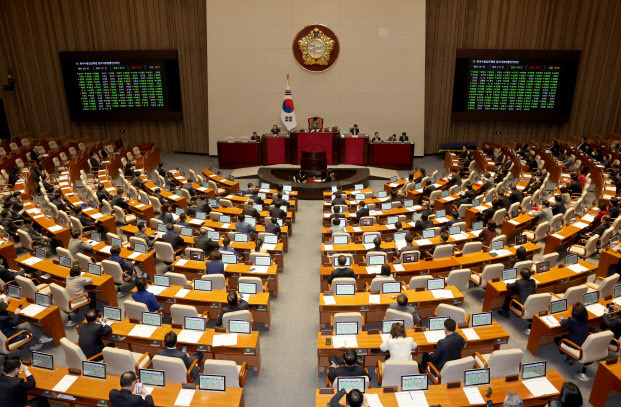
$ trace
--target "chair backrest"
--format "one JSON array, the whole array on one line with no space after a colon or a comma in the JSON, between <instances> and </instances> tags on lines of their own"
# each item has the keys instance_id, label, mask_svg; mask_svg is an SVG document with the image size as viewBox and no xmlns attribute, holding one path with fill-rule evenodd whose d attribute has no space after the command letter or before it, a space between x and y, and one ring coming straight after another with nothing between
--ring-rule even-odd
<instances>
[{"instance_id":1,"label":"chair backrest","mask_svg":"<svg viewBox=\"0 0 621 407\"><path fill-rule=\"evenodd\" d=\"M394 277L388 276L376 276L376 277L372 279L370 286L370 291L380 291L381 293L382 288L382 284L385 282L393 282L395 281Z\"/></svg>"},{"instance_id":2,"label":"chair backrest","mask_svg":"<svg viewBox=\"0 0 621 407\"><path fill-rule=\"evenodd\" d=\"M547 293L541 293L539 294L533 294L528 297L524 304L524 314L521 318L529 320L540 312L549 310L550 304L552 298L551 294Z\"/></svg>"},{"instance_id":3,"label":"chair backrest","mask_svg":"<svg viewBox=\"0 0 621 407\"><path fill-rule=\"evenodd\" d=\"M465 215L465 211L469 208L473 207L472 206L471 204L463 204L459 206L458 210L458 214L460 219L464 219Z\"/></svg>"},{"instance_id":4,"label":"chair backrest","mask_svg":"<svg viewBox=\"0 0 621 407\"><path fill-rule=\"evenodd\" d=\"M449 272L446 281L446 286L454 286L462 293L466 291L469 287L469 280L471 273L471 269L457 269Z\"/></svg>"},{"instance_id":5,"label":"chair backrest","mask_svg":"<svg viewBox=\"0 0 621 407\"><path fill-rule=\"evenodd\" d=\"M606 229L600 238L599 243L599 247L606 247L610 241L611 237L613 233L613 227L608 227L610 228Z\"/></svg>"},{"instance_id":6,"label":"chair backrest","mask_svg":"<svg viewBox=\"0 0 621 407\"><path fill-rule=\"evenodd\" d=\"M425 288L426 290L427 284L427 280L429 280L433 278L433 276L429 275L421 275L419 276L415 276L410 279L408 287L410 290L414 290L418 288Z\"/></svg>"},{"instance_id":7,"label":"chair backrest","mask_svg":"<svg viewBox=\"0 0 621 407\"><path fill-rule=\"evenodd\" d=\"M490 372L490 379L503 378L507 376L519 374L523 355L523 350L516 348L510 349L501 349L492 352L487 361Z\"/></svg>"},{"instance_id":8,"label":"chair backrest","mask_svg":"<svg viewBox=\"0 0 621 407\"><path fill-rule=\"evenodd\" d=\"M482 251L482 242L469 242L465 244L464 245L462 251L463 255L468 254L480 252Z\"/></svg>"},{"instance_id":9,"label":"chair backrest","mask_svg":"<svg viewBox=\"0 0 621 407\"><path fill-rule=\"evenodd\" d=\"M464 371L470 369L474 368L474 359L472 356L462 357L462 358L446 362L442 368L440 373L441 375L441 383L462 382L464 377Z\"/></svg>"},{"instance_id":10,"label":"chair backrest","mask_svg":"<svg viewBox=\"0 0 621 407\"><path fill-rule=\"evenodd\" d=\"M534 262L529 260L524 261L516 262L514 266L516 269L517 274L520 275L521 270L525 269L530 270L531 270L532 266L533 266Z\"/></svg>"},{"instance_id":11,"label":"chair backrest","mask_svg":"<svg viewBox=\"0 0 621 407\"><path fill-rule=\"evenodd\" d=\"M102 270L103 274L111 275L115 284L124 284L123 277L123 271L119 263L113 261L107 260L102 260L101 265L102 263Z\"/></svg>"},{"instance_id":12,"label":"chair backrest","mask_svg":"<svg viewBox=\"0 0 621 407\"><path fill-rule=\"evenodd\" d=\"M493 279L502 277L502 272L504 269L504 264L489 264L484 267L481 273L481 282L480 287L485 288L488 281L490 281Z\"/></svg>"},{"instance_id":13,"label":"chair backrest","mask_svg":"<svg viewBox=\"0 0 621 407\"><path fill-rule=\"evenodd\" d=\"M131 299L128 299L124 302L125 316L128 319L133 319L142 320L142 312L149 312L147 305L141 302L138 302Z\"/></svg>"},{"instance_id":14,"label":"chair backrest","mask_svg":"<svg viewBox=\"0 0 621 407\"><path fill-rule=\"evenodd\" d=\"M355 278L347 277L339 277L333 279L331 285L333 291L335 291L334 287L338 284L354 284L354 287L357 292L356 285L356 280Z\"/></svg>"},{"instance_id":15,"label":"chair backrest","mask_svg":"<svg viewBox=\"0 0 621 407\"><path fill-rule=\"evenodd\" d=\"M202 276L201 275L201 280L207 280L211 281L212 289L213 290L225 290L227 289L226 284L226 280L223 274L207 274Z\"/></svg>"},{"instance_id":16,"label":"chair backrest","mask_svg":"<svg viewBox=\"0 0 621 407\"><path fill-rule=\"evenodd\" d=\"M158 198L156 197L149 196L149 201L154 210L154 212L159 213L161 212L161 204Z\"/></svg>"},{"instance_id":17,"label":"chair backrest","mask_svg":"<svg viewBox=\"0 0 621 407\"><path fill-rule=\"evenodd\" d=\"M246 321L251 322L251 330L252 328L252 324L253 320L252 315L249 310L239 310L241 311L228 312L223 315L222 320L222 326L228 330L229 328L229 321L233 320Z\"/></svg>"},{"instance_id":18,"label":"chair backrest","mask_svg":"<svg viewBox=\"0 0 621 407\"><path fill-rule=\"evenodd\" d=\"M394 360L389 359L384 362L383 368L382 387L392 386L401 387L401 377L411 375L418 374L418 362L411 360L410 361Z\"/></svg>"},{"instance_id":19,"label":"chair backrest","mask_svg":"<svg viewBox=\"0 0 621 407\"><path fill-rule=\"evenodd\" d=\"M363 216L362 218L361 216L359 223L362 224L366 222L370 222L370 225L375 225L377 221L377 219L373 216Z\"/></svg>"},{"instance_id":20,"label":"chair backrest","mask_svg":"<svg viewBox=\"0 0 621 407\"><path fill-rule=\"evenodd\" d=\"M65 362L68 367L82 370L82 361L88 360L87 359L81 348L76 344L70 341L67 337L62 337L60 341L61 346L65 354ZM106 363L108 362L106 359Z\"/></svg>"},{"instance_id":21,"label":"chair backrest","mask_svg":"<svg viewBox=\"0 0 621 407\"><path fill-rule=\"evenodd\" d=\"M429 201L429 205L432 206L434 205L436 199L440 198L442 194L442 191L440 190L436 190L432 192L431 191Z\"/></svg>"},{"instance_id":22,"label":"chair backrest","mask_svg":"<svg viewBox=\"0 0 621 407\"><path fill-rule=\"evenodd\" d=\"M225 376L225 382L227 387L240 387L239 378L239 373L237 364L234 361L226 360L208 359L204 361L203 373L210 375L221 375Z\"/></svg>"},{"instance_id":23,"label":"chair backrest","mask_svg":"<svg viewBox=\"0 0 621 407\"><path fill-rule=\"evenodd\" d=\"M21 276L17 275L15 278L16 282L21 289L21 296L30 299L34 301L35 298L36 288L32 280L26 277Z\"/></svg>"},{"instance_id":24,"label":"chair backrest","mask_svg":"<svg viewBox=\"0 0 621 407\"><path fill-rule=\"evenodd\" d=\"M257 289L257 293L263 292L263 285L262 281L260 277L246 276L241 276L237 279L239 283L253 283L256 285Z\"/></svg>"},{"instance_id":25,"label":"chair backrest","mask_svg":"<svg viewBox=\"0 0 621 407\"><path fill-rule=\"evenodd\" d=\"M563 214L560 214L560 213L553 216L549 223L550 223L550 233L554 233L561 229L558 229L556 227L557 223L562 220L562 218Z\"/></svg>"},{"instance_id":26,"label":"chair backrest","mask_svg":"<svg viewBox=\"0 0 621 407\"><path fill-rule=\"evenodd\" d=\"M164 371L165 378L167 383L187 383L187 370L183 361L181 358L156 355L152 358L153 365L153 369L160 370Z\"/></svg>"},{"instance_id":27,"label":"chair backrest","mask_svg":"<svg viewBox=\"0 0 621 407\"><path fill-rule=\"evenodd\" d=\"M594 235L588 239L584 247L585 251L584 259L585 258L587 258L593 255L597 250L597 243L599 240L599 235L596 234Z\"/></svg>"},{"instance_id":28,"label":"chair backrest","mask_svg":"<svg viewBox=\"0 0 621 407\"><path fill-rule=\"evenodd\" d=\"M32 240L28 233L18 228L17 233L18 235L20 240L20 244L25 248L30 251L34 251L34 248L32 244Z\"/></svg>"},{"instance_id":29,"label":"chair backrest","mask_svg":"<svg viewBox=\"0 0 621 407\"><path fill-rule=\"evenodd\" d=\"M54 305L58 306L61 310L67 313L71 313L73 311L69 307L70 299L68 294L65 288L60 286L55 283L51 283L49 286L52 296Z\"/></svg>"},{"instance_id":30,"label":"chair backrest","mask_svg":"<svg viewBox=\"0 0 621 407\"><path fill-rule=\"evenodd\" d=\"M187 280L185 275L181 273L170 272L166 272L164 275L169 277L169 281L171 285L173 285L184 286L189 284L188 280Z\"/></svg>"},{"instance_id":31,"label":"chair backrest","mask_svg":"<svg viewBox=\"0 0 621 407\"><path fill-rule=\"evenodd\" d=\"M535 229L534 234L534 239L532 239L536 242L545 238L550 227L550 226L549 222L545 221L540 223L539 223Z\"/></svg>"},{"instance_id":32,"label":"chair backrest","mask_svg":"<svg viewBox=\"0 0 621 407\"><path fill-rule=\"evenodd\" d=\"M583 296L588 290L588 286L584 284L580 285L574 286L567 289L562 298L567 300L567 307L571 307L577 303L583 301Z\"/></svg>"},{"instance_id":33,"label":"chair backrest","mask_svg":"<svg viewBox=\"0 0 621 407\"><path fill-rule=\"evenodd\" d=\"M171 324L177 324L184 325L184 319L186 316L191 317L198 317L199 315L196 307L189 305L178 304L174 304L170 306L171 318Z\"/></svg>"},{"instance_id":34,"label":"chair backrest","mask_svg":"<svg viewBox=\"0 0 621 407\"><path fill-rule=\"evenodd\" d=\"M368 265L369 263L369 258L372 256L382 256L384 260L383 259L383 263L384 265L387 261L387 255L385 252L371 251L366 252L365 261Z\"/></svg>"},{"instance_id":35,"label":"chair backrest","mask_svg":"<svg viewBox=\"0 0 621 407\"><path fill-rule=\"evenodd\" d=\"M384 320L403 320L405 329L413 329L414 326L413 315L407 312L397 310L389 308L385 312Z\"/></svg>"},{"instance_id":36,"label":"chair backrest","mask_svg":"<svg viewBox=\"0 0 621 407\"><path fill-rule=\"evenodd\" d=\"M136 365L136 361L130 350L113 347L104 347L102 352L106 365L106 374L114 376L119 376L129 370L134 370L134 366Z\"/></svg>"},{"instance_id":37,"label":"chair backrest","mask_svg":"<svg viewBox=\"0 0 621 407\"><path fill-rule=\"evenodd\" d=\"M493 216L491 220L493 221L496 226L500 226L502 224L507 213L507 209L502 208L494 212Z\"/></svg>"},{"instance_id":38,"label":"chair backrest","mask_svg":"<svg viewBox=\"0 0 621 407\"><path fill-rule=\"evenodd\" d=\"M589 335L582 345L583 355L579 361L583 364L589 363L603 359L608 358L608 347L614 335L610 329Z\"/></svg>"},{"instance_id":39,"label":"chair backrest","mask_svg":"<svg viewBox=\"0 0 621 407\"><path fill-rule=\"evenodd\" d=\"M598 286L598 290L600 294L599 297L602 298L614 295L613 294L614 286L618 283L619 279L619 274L615 273L601 281Z\"/></svg>"},{"instance_id":40,"label":"chair backrest","mask_svg":"<svg viewBox=\"0 0 621 407\"><path fill-rule=\"evenodd\" d=\"M440 317L449 317L454 320L458 324L465 323L467 315L465 310L462 308L454 306L447 304L439 304L436 308L435 312L435 316Z\"/></svg>"},{"instance_id":41,"label":"chair backrest","mask_svg":"<svg viewBox=\"0 0 621 407\"><path fill-rule=\"evenodd\" d=\"M362 314L358 312L340 312L333 315L333 328L334 330L337 322L357 322L358 326L358 334L363 330L363 323L364 323Z\"/></svg>"},{"instance_id":42,"label":"chair backrest","mask_svg":"<svg viewBox=\"0 0 621 407\"><path fill-rule=\"evenodd\" d=\"M154 242L154 246L156 254L156 259L164 262L171 263L175 262L175 253L171 244L166 242Z\"/></svg>"},{"instance_id":43,"label":"chair backrest","mask_svg":"<svg viewBox=\"0 0 621 407\"><path fill-rule=\"evenodd\" d=\"M453 245L451 244L444 244L440 245L437 245L434 249L433 253L433 257L434 259L450 257L453 255Z\"/></svg>"}]
</instances>

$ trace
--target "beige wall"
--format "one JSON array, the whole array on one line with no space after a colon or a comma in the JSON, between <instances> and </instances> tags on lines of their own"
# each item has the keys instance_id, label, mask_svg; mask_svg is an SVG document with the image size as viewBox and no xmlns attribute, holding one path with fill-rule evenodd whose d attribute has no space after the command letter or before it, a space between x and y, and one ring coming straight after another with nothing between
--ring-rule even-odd
<instances>
[{"instance_id":1,"label":"beige wall","mask_svg":"<svg viewBox=\"0 0 621 407\"><path fill-rule=\"evenodd\" d=\"M425 0L274 0L262 1L240 0L207 0L207 14L209 130L210 154L217 154L216 142L227 136L239 137L250 136L252 131L265 132L276 122L281 126L280 111L286 83L285 76L289 72L298 126L306 125L308 116L323 116L325 125L350 126L356 122L364 133L378 131L384 137L405 131L416 144L416 154L422 156L424 149L425 33ZM328 25L340 39L341 51L338 60L330 70L322 73L307 72L297 65L292 55L291 47L294 36L304 26L315 23Z\"/></svg>"}]
</instances>

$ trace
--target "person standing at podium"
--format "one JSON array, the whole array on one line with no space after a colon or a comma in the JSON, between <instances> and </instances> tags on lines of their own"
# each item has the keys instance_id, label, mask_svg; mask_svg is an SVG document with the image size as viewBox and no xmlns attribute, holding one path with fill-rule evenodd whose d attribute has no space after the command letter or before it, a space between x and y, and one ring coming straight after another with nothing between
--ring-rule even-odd
<instances>
[{"instance_id":1,"label":"person standing at podium","mask_svg":"<svg viewBox=\"0 0 621 407\"><path fill-rule=\"evenodd\" d=\"M276 126L278 125L274 124L271 130L271 133L275 135L277 135L280 131L280 129Z\"/></svg>"},{"instance_id":2,"label":"person standing at podium","mask_svg":"<svg viewBox=\"0 0 621 407\"><path fill-rule=\"evenodd\" d=\"M374 136L371 140L371 142L376 142L381 141L381 138L379 136L379 132L375 132Z\"/></svg>"},{"instance_id":3,"label":"person standing at podium","mask_svg":"<svg viewBox=\"0 0 621 407\"><path fill-rule=\"evenodd\" d=\"M402 142L409 142L409 139L407 135L406 136L406 132L402 132L402 134L399 138L399 141Z\"/></svg>"},{"instance_id":4,"label":"person standing at podium","mask_svg":"<svg viewBox=\"0 0 621 407\"><path fill-rule=\"evenodd\" d=\"M359 129L357 124L354 124L352 129L351 130L351 134L354 135L358 135L359 133Z\"/></svg>"}]
</instances>

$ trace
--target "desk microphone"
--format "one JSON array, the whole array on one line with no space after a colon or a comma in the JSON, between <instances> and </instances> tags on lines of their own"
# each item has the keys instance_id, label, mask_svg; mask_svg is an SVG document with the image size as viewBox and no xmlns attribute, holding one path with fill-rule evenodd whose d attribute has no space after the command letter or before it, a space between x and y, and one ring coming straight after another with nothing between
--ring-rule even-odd
<instances>
[{"instance_id":1,"label":"desk microphone","mask_svg":"<svg viewBox=\"0 0 621 407\"><path fill-rule=\"evenodd\" d=\"M490 386L488 386L486 394L487 399L488 398L490 398L492 393L492 390Z\"/></svg>"}]
</instances>

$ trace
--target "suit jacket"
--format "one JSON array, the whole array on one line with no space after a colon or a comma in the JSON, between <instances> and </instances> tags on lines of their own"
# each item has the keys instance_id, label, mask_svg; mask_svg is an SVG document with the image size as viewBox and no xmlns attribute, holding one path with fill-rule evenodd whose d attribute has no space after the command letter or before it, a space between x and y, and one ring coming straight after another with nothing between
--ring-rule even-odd
<instances>
[{"instance_id":1,"label":"suit jacket","mask_svg":"<svg viewBox=\"0 0 621 407\"><path fill-rule=\"evenodd\" d=\"M194 247L201 249L202 249L206 256L207 256L214 250L218 249L219 247L218 243L209 238L205 236L205 237L200 236L194 238Z\"/></svg>"},{"instance_id":2,"label":"suit jacket","mask_svg":"<svg viewBox=\"0 0 621 407\"><path fill-rule=\"evenodd\" d=\"M105 201L103 200L110 201L111 198L109 193L107 191L103 190L98 190L96 194L96 195L100 202Z\"/></svg>"},{"instance_id":3,"label":"suit jacket","mask_svg":"<svg viewBox=\"0 0 621 407\"><path fill-rule=\"evenodd\" d=\"M512 203L519 202L521 203L523 199L523 195L519 190L515 190L514 192L513 190L509 196L509 200L510 199Z\"/></svg>"},{"instance_id":4,"label":"suit jacket","mask_svg":"<svg viewBox=\"0 0 621 407\"><path fill-rule=\"evenodd\" d=\"M533 215L537 217L537 219L538 217L540 222L550 222L553 216L552 210L549 206L533 213Z\"/></svg>"},{"instance_id":5,"label":"suit jacket","mask_svg":"<svg viewBox=\"0 0 621 407\"><path fill-rule=\"evenodd\" d=\"M255 227L245 222L241 222L239 221L235 223L235 231L239 233L250 234L255 232Z\"/></svg>"},{"instance_id":6,"label":"suit jacket","mask_svg":"<svg viewBox=\"0 0 621 407\"><path fill-rule=\"evenodd\" d=\"M109 395L110 407L154 407L153 399L151 395L147 395L143 400L142 396L131 393L131 391L124 389L116 390L118 389L114 389L110 391Z\"/></svg>"},{"instance_id":7,"label":"suit jacket","mask_svg":"<svg viewBox=\"0 0 621 407\"><path fill-rule=\"evenodd\" d=\"M331 382L334 382L335 378L339 377L356 376L366 376L371 380L370 374L366 370L363 366L357 365L349 366L345 365L334 368L329 368L327 373L329 378Z\"/></svg>"},{"instance_id":8,"label":"suit jacket","mask_svg":"<svg viewBox=\"0 0 621 407\"><path fill-rule=\"evenodd\" d=\"M578 345L582 345L587 338L589 334L589 330L588 319L581 319L570 317L565 319L560 322L561 326L569 328L568 329L567 339L572 342Z\"/></svg>"},{"instance_id":9,"label":"suit jacket","mask_svg":"<svg viewBox=\"0 0 621 407\"><path fill-rule=\"evenodd\" d=\"M100 167L100 163L99 162L95 157L88 158L90 163L93 168L97 168Z\"/></svg>"},{"instance_id":10,"label":"suit jacket","mask_svg":"<svg viewBox=\"0 0 621 407\"><path fill-rule=\"evenodd\" d=\"M582 192L582 186L579 181L575 180L577 181L572 181L569 186L569 190L570 194L581 194Z\"/></svg>"},{"instance_id":11,"label":"suit jacket","mask_svg":"<svg viewBox=\"0 0 621 407\"><path fill-rule=\"evenodd\" d=\"M82 322L79 327L79 336L78 345L82 350L87 358L89 358L103 351L104 345L101 337L111 334L112 330L110 326L100 324L96 322Z\"/></svg>"},{"instance_id":12,"label":"suit jacket","mask_svg":"<svg viewBox=\"0 0 621 407\"><path fill-rule=\"evenodd\" d=\"M187 190L189 193L191 197L193 197L197 194L196 193L194 189L190 183L189 182L185 184L180 188Z\"/></svg>"},{"instance_id":13,"label":"suit jacket","mask_svg":"<svg viewBox=\"0 0 621 407\"><path fill-rule=\"evenodd\" d=\"M361 218L364 217L369 216L370 212L368 207L365 206L357 211L356 216L356 220L359 224Z\"/></svg>"},{"instance_id":14,"label":"suit jacket","mask_svg":"<svg viewBox=\"0 0 621 407\"><path fill-rule=\"evenodd\" d=\"M279 208L271 208L269 211L271 217L280 218L284 219L286 215L286 212L283 210Z\"/></svg>"},{"instance_id":15,"label":"suit jacket","mask_svg":"<svg viewBox=\"0 0 621 407\"><path fill-rule=\"evenodd\" d=\"M184 243L184 241L182 237L177 234L173 232L174 233L166 233L162 235L161 240L165 242L170 243L172 246L174 251L178 250Z\"/></svg>"},{"instance_id":16,"label":"suit jacket","mask_svg":"<svg viewBox=\"0 0 621 407\"><path fill-rule=\"evenodd\" d=\"M217 321L217 326L222 326L222 318L225 314L229 312L233 312L243 310L249 310L249 303L243 300L239 300L239 302L233 306L229 305L223 307Z\"/></svg>"},{"instance_id":17,"label":"suit jacket","mask_svg":"<svg viewBox=\"0 0 621 407\"><path fill-rule=\"evenodd\" d=\"M113 206L118 206L121 208L126 209L128 205L128 204L120 195L116 194L111 198L110 204Z\"/></svg>"},{"instance_id":18,"label":"suit jacket","mask_svg":"<svg viewBox=\"0 0 621 407\"><path fill-rule=\"evenodd\" d=\"M421 231L434 227L434 224L432 220L422 221L424 220L420 220L415 223L417 229L421 230Z\"/></svg>"},{"instance_id":19,"label":"suit jacket","mask_svg":"<svg viewBox=\"0 0 621 407\"><path fill-rule=\"evenodd\" d=\"M187 353L177 349L171 349L167 348L165 349L160 349L157 354L161 356L169 357L173 357L182 359L186 367L186 369L189 368L192 362L188 356Z\"/></svg>"},{"instance_id":20,"label":"suit jacket","mask_svg":"<svg viewBox=\"0 0 621 407\"><path fill-rule=\"evenodd\" d=\"M206 262L206 274L220 274L224 275L224 265L223 263L219 261L212 260Z\"/></svg>"},{"instance_id":21,"label":"suit jacket","mask_svg":"<svg viewBox=\"0 0 621 407\"><path fill-rule=\"evenodd\" d=\"M165 224L171 223L174 224L174 222L175 222L173 217L172 214L167 212L168 213L161 213L159 219Z\"/></svg>"},{"instance_id":22,"label":"suit jacket","mask_svg":"<svg viewBox=\"0 0 621 407\"><path fill-rule=\"evenodd\" d=\"M509 210L510 207L512 203L511 199L508 196L504 195L498 200L503 208Z\"/></svg>"},{"instance_id":23,"label":"suit jacket","mask_svg":"<svg viewBox=\"0 0 621 407\"><path fill-rule=\"evenodd\" d=\"M351 134L354 135L358 135L360 131L359 129L353 128L352 127Z\"/></svg>"},{"instance_id":24,"label":"suit jacket","mask_svg":"<svg viewBox=\"0 0 621 407\"><path fill-rule=\"evenodd\" d=\"M278 237L281 231L281 227L277 224L270 224L272 223L265 225L265 232L274 234Z\"/></svg>"},{"instance_id":25,"label":"suit jacket","mask_svg":"<svg viewBox=\"0 0 621 407\"><path fill-rule=\"evenodd\" d=\"M566 210L565 205L562 203L564 202L557 202L551 206L552 211L553 215L562 214L564 214Z\"/></svg>"},{"instance_id":26,"label":"suit jacket","mask_svg":"<svg viewBox=\"0 0 621 407\"><path fill-rule=\"evenodd\" d=\"M26 392L36 386L35 378L31 375L28 376L25 381L20 377L13 377L2 375L0 378L0 403L4 406L19 407L23 407L27 405L27 396Z\"/></svg>"},{"instance_id":27,"label":"suit jacket","mask_svg":"<svg viewBox=\"0 0 621 407\"><path fill-rule=\"evenodd\" d=\"M330 275L328 279L329 284L331 284L335 277L336 278L348 277L355 278L355 274L353 270L351 268L347 267L338 267L340 268L335 268Z\"/></svg>"},{"instance_id":28,"label":"suit jacket","mask_svg":"<svg viewBox=\"0 0 621 407\"><path fill-rule=\"evenodd\" d=\"M465 339L455 332L449 335L437 342L435 351L428 356L430 360L438 370L441 370L445 363L454 360L461 358L461 353L463 348L466 343Z\"/></svg>"},{"instance_id":29,"label":"suit jacket","mask_svg":"<svg viewBox=\"0 0 621 407\"><path fill-rule=\"evenodd\" d=\"M613 332L615 339L621 337L621 317L618 312L616 315L616 319L612 319L612 316L605 312L603 316L603 321L600 328L610 330Z\"/></svg>"},{"instance_id":30,"label":"suit jacket","mask_svg":"<svg viewBox=\"0 0 621 407\"><path fill-rule=\"evenodd\" d=\"M509 290L517 291L518 294L517 299L521 304L524 304L527 298L531 295L536 293L536 282L531 278L527 280L520 279L515 280L515 282L507 284L506 287Z\"/></svg>"},{"instance_id":31,"label":"suit jacket","mask_svg":"<svg viewBox=\"0 0 621 407\"><path fill-rule=\"evenodd\" d=\"M138 231L135 235L136 237L144 239L148 246L148 247L152 247L153 246L156 239L155 237L153 238L149 237L146 233L142 231Z\"/></svg>"},{"instance_id":32,"label":"suit jacket","mask_svg":"<svg viewBox=\"0 0 621 407\"><path fill-rule=\"evenodd\" d=\"M403 136L403 135L399 137L399 141L401 142L405 142L409 141L409 137L407 136Z\"/></svg>"},{"instance_id":33,"label":"suit jacket","mask_svg":"<svg viewBox=\"0 0 621 407\"><path fill-rule=\"evenodd\" d=\"M244 216L249 216L257 219L260 217L260 213L253 207L244 207L242 211L242 214L246 215Z\"/></svg>"}]
</instances>

